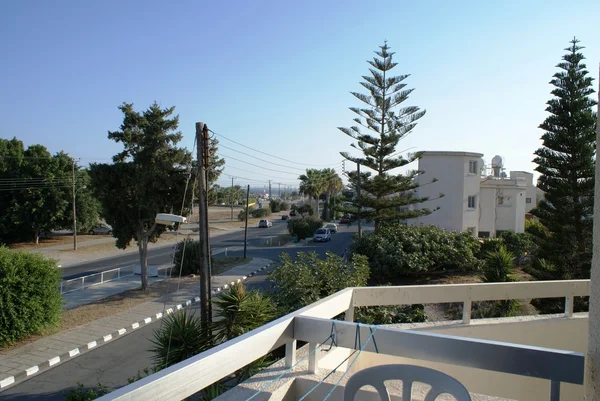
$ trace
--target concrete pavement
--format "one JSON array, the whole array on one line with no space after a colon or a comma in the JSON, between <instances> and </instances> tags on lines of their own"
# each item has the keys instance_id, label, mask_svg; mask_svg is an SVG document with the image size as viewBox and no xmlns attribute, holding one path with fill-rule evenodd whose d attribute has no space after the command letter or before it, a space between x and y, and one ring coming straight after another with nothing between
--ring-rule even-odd
<instances>
[{"instance_id":1,"label":"concrete pavement","mask_svg":"<svg viewBox=\"0 0 600 401\"><path fill-rule=\"evenodd\" d=\"M114 340L175 311L191 305L199 301L199 286L197 282L182 284L177 294L168 294L160 298L145 302L119 314L107 317L85 324L74 329L46 337L23 346L3 352L0 356L0 392L4 389L71 359ZM218 276L213 277L212 286L215 293L222 291L234 282L243 280L264 270L270 265L270 260L255 258L248 264L236 267Z\"/></svg>"}]
</instances>

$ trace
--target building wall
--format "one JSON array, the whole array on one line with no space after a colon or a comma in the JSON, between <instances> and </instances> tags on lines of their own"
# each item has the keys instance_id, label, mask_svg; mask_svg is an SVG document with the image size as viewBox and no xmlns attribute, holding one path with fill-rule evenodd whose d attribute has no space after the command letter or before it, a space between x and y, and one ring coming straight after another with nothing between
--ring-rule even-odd
<instances>
[{"instance_id":1,"label":"building wall","mask_svg":"<svg viewBox=\"0 0 600 401\"><path fill-rule=\"evenodd\" d=\"M476 213L465 215L469 194L476 194L479 190L474 188L478 185L479 175L468 176L469 166L469 160L480 160L481 154L462 152L424 152L422 157L419 161L419 170L424 172L416 179L420 186L416 191L416 196L423 197L429 197L431 200L417 206L421 209L426 208L432 210L439 208L430 215L408 220L407 223L413 225L437 225L449 231L461 231L469 227L477 227ZM439 198L440 194L444 194L443 198ZM435 178L436 182L430 183Z\"/></svg>"},{"instance_id":2,"label":"building wall","mask_svg":"<svg viewBox=\"0 0 600 401\"><path fill-rule=\"evenodd\" d=\"M533 184L533 174L528 172L520 171L510 171L510 179L524 178L526 187L526 192L523 196L525 197L525 213L529 213L537 204L537 197L538 191L537 187ZM529 200L529 202L526 201Z\"/></svg>"},{"instance_id":3,"label":"building wall","mask_svg":"<svg viewBox=\"0 0 600 401\"><path fill-rule=\"evenodd\" d=\"M480 188L479 217L479 233L489 233L485 236L493 237L496 230L496 215L495 211L496 205L496 188L482 187Z\"/></svg>"}]
</instances>

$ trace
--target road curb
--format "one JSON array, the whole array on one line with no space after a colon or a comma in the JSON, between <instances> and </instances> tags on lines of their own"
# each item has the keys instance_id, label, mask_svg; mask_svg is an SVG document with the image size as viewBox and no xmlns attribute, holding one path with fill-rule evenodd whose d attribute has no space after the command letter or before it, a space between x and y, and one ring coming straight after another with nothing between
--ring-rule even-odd
<instances>
[{"instance_id":1,"label":"road curb","mask_svg":"<svg viewBox=\"0 0 600 401\"><path fill-rule=\"evenodd\" d=\"M25 380L31 377L44 372L63 363L71 360L93 349L95 349L107 343L115 340L144 326L157 321L170 314L196 303L200 301L200 297L195 297L168 308L164 312L160 312L133 323L114 332L105 335L67 352L53 357L40 364L32 366L20 372L6 378L0 380L0 392ZM264 266L236 280L219 287L212 290L212 294L217 294L233 285L244 281L266 270L272 265L271 261Z\"/></svg>"}]
</instances>

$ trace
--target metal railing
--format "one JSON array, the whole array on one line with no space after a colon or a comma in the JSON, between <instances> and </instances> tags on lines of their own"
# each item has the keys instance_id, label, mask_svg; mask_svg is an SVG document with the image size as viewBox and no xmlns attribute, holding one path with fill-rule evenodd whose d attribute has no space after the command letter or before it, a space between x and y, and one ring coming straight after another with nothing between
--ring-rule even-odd
<instances>
[{"instance_id":1,"label":"metal railing","mask_svg":"<svg viewBox=\"0 0 600 401\"><path fill-rule=\"evenodd\" d=\"M67 280L63 280L60 284L60 293L64 294L85 289L94 286L103 284L108 282L117 281L134 275L134 269L135 265L129 265L100 272ZM165 278L170 277L172 266L159 266L158 269L160 278Z\"/></svg>"},{"instance_id":2,"label":"metal railing","mask_svg":"<svg viewBox=\"0 0 600 401\"><path fill-rule=\"evenodd\" d=\"M390 287L367 287L347 288L319 301L156 373L99 399L100 401L140 399L149 400L179 400L190 396L285 344L285 369L291 369L296 365L297 341L307 342L313 351L326 336L334 336L337 346L357 350L356 335L359 330L363 339L369 336L372 326L353 323L354 307L382 305L407 305L417 303L463 302L465 307L464 324L470 324L471 301L534 298L566 297L565 320L571 317L573 296L589 296L590 280L440 285ZM583 384L584 357L582 353L503 342L378 326L376 347L373 341L365 350L371 352L440 363L549 381L550 401L559 400L561 383ZM318 367L318 352L310 357L307 374ZM253 387L245 393L240 389L241 401L257 391ZM345 312L345 322L331 319ZM295 378L301 372L289 373Z\"/></svg>"}]
</instances>

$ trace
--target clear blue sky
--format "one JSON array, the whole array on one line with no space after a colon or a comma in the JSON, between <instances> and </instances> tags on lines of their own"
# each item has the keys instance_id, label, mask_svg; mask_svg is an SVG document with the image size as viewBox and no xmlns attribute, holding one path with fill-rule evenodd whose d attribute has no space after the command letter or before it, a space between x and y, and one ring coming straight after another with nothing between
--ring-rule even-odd
<instances>
[{"instance_id":1,"label":"clear blue sky","mask_svg":"<svg viewBox=\"0 0 600 401\"><path fill-rule=\"evenodd\" d=\"M349 150L350 140L335 127L352 125L353 115L347 107L359 105L349 92L361 90L360 77L368 72L366 61L386 38L399 64L394 73L411 75L407 85L416 89L408 102L428 111L412 134L400 143L398 150L461 150L483 152L488 163L496 153L505 157L507 169L533 171L532 152L540 145L538 125L545 119L545 103L550 97L549 81L573 35L581 39L589 69L596 78L600 56L600 1L585 0L570 4L563 1L379 1L369 6L363 1L235 1L231 2L185 1L0 1L0 136L7 139L16 136L27 144L42 143L53 153L62 150L82 159L82 163L107 160L121 148L107 139L107 130L117 130L123 118L117 107L126 100L142 111L155 100L165 107L175 105L184 137L183 145L192 148L195 121L205 121L211 129L241 143L312 167L339 163L339 151ZM289 167L271 166L275 172L228 159L226 173L252 179L291 183L304 166L275 160L221 139L222 144ZM222 154L267 167L265 163L222 147Z\"/></svg>"}]
</instances>

